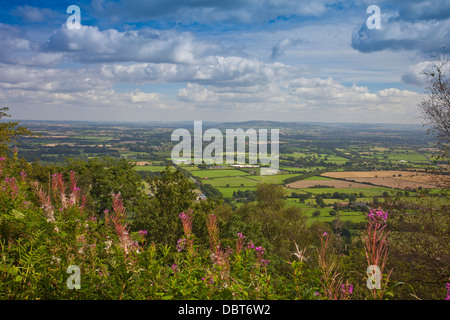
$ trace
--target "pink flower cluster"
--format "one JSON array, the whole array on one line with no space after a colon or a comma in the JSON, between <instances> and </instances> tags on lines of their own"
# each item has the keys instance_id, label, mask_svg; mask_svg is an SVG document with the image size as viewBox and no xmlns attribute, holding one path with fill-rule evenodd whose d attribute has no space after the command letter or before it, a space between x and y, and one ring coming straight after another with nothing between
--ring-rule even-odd
<instances>
[{"instance_id":1,"label":"pink flower cluster","mask_svg":"<svg viewBox=\"0 0 450 320\"><path fill-rule=\"evenodd\" d=\"M351 295L353 292L353 285L347 284L342 284L341 286L341 290L343 294L347 294Z\"/></svg>"},{"instance_id":2,"label":"pink flower cluster","mask_svg":"<svg viewBox=\"0 0 450 320\"><path fill-rule=\"evenodd\" d=\"M244 245L244 240L246 237L241 234L243 233L237 233L238 239L236 245L236 252L239 254L241 252Z\"/></svg>"},{"instance_id":3,"label":"pink flower cluster","mask_svg":"<svg viewBox=\"0 0 450 320\"><path fill-rule=\"evenodd\" d=\"M446 283L447 294L446 299L446 300L450 300L450 283Z\"/></svg>"},{"instance_id":4,"label":"pink flower cluster","mask_svg":"<svg viewBox=\"0 0 450 320\"><path fill-rule=\"evenodd\" d=\"M114 214L112 218L112 221L115 227L116 233L118 235L120 244L124 250L126 255L131 251L139 251L138 243L131 240L128 229L128 225L126 221L126 209L123 204L120 194L117 195L113 194L112 204L113 208Z\"/></svg>"},{"instance_id":5,"label":"pink flower cluster","mask_svg":"<svg viewBox=\"0 0 450 320\"><path fill-rule=\"evenodd\" d=\"M180 220L181 219L183 227L184 232L188 238L192 234L192 230L193 214L193 210L190 209L185 212L181 212L179 215Z\"/></svg>"},{"instance_id":6,"label":"pink flower cluster","mask_svg":"<svg viewBox=\"0 0 450 320\"><path fill-rule=\"evenodd\" d=\"M139 235L145 237L143 236L147 236L148 233L147 230L140 230L139 233Z\"/></svg>"},{"instance_id":7,"label":"pink flower cluster","mask_svg":"<svg viewBox=\"0 0 450 320\"><path fill-rule=\"evenodd\" d=\"M184 238L180 238L177 242L177 251L180 252L185 249L186 243L186 239Z\"/></svg>"},{"instance_id":8,"label":"pink flower cluster","mask_svg":"<svg viewBox=\"0 0 450 320\"><path fill-rule=\"evenodd\" d=\"M254 249L257 255L257 261L260 265L265 267L266 266L270 263L270 260L263 259L263 256L265 252L265 250L262 246L256 247L251 240L246 248L247 249Z\"/></svg>"},{"instance_id":9,"label":"pink flower cluster","mask_svg":"<svg viewBox=\"0 0 450 320\"><path fill-rule=\"evenodd\" d=\"M378 221L381 220L385 222L387 221L388 213L381 210L370 210L369 214L368 212L368 217L369 219L378 220Z\"/></svg>"},{"instance_id":10,"label":"pink flower cluster","mask_svg":"<svg viewBox=\"0 0 450 320\"><path fill-rule=\"evenodd\" d=\"M193 240L194 242L192 230L193 218L193 210L189 208L186 212L182 212L179 214L179 218L180 218L182 222L183 228L186 238L186 242L188 249L189 252L192 253L194 252L194 245Z\"/></svg>"}]
</instances>

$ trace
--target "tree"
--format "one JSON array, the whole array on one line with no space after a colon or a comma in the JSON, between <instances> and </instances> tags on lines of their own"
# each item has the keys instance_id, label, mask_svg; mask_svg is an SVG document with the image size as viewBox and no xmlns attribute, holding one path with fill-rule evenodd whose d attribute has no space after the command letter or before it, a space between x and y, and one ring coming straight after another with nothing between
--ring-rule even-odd
<instances>
[{"instance_id":1,"label":"tree","mask_svg":"<svg viewBox=\"0 0 450 320\"><path fill-rule=\"evenodd\" d=\"M354 203L357 199L357 195L355 193L351 193L348 198L349 198L349 201L350 203Z\"/></svg>"},{"instance_id":2,"label":"tree","mask_svg":"<svg viewBox=\"0 0 450 320\"><path fill-rule=\"evenodd\" d=\"M153 178L148 181L151 194L151 207L148 213L141 214L138 218L141 226L152 230L152 237L157 241L166 244L173 245L182 236L183 232L182 225L179 216L180 213L193 207L196 196L194 192L195 184L190 180L179 170L173 170L169 165L159 175Z\"/></svg>"},{"instance_id":3,"label":"tree","mask_svg":"<svg viewBox=\"0 0 450 320\"><path fill-rule=\"evenodd\" d=\"M324 202L322 197L318 196L317 195L315 200L317 205L323 208L326 206L325 202Z\"/></svg>"},{"instance_id":4,"label":"tree","mask_svg":"<svg viewBox=\"0 0 450 320\"><path fill-rule=\"evenodd\" d=\"M283 201L284 193L282 185L276 185L264 183L261 183L256 186L257 191L256 192L256 199L260 207L270 208L274 210L277 210L283 207Z\"/></svg>"},{"instance_id":5,"label":"tree","mask_svg":"<svg viewBox=\"0 0 450 320\"><path fill-rule=\"evenodd\" d=\"M120 193L122 199L130 217L142 211L146 211L148 206L148 201L142 187L142 181L138 173L133 169L134 165L125 159L117 159L109 157L98 159L94 158L87 161L69 159L65 169L67 177L72 169L76 173L79 185L84 190L89 191L89 196L95 207L95 211L98 215L102 215L105 209L110 209L112 205L111 195Z\"/></svg>"},{"instance_id":6,"label":"tree","mask_svg":"<svg viewBox=\"0 0 450 320\"><path fill-rule=\"evenodd\" d=\"M448 232L450 223L449 205L439 200L439 195L422 195L413 201L403 197L395 197L387 199L382 205L390 214L388 219L392 232L389 237L389 250L388 269L393 268L392 278L393 283L400 281L408 284L409 286L403 286L396 291L396 299L409 299L412 293L424 300L430 299L435 300L445 297L445 286L450 278L450 233ZM411 293L410 286L415 289Z\"/></svg>"},{"instance_id":7,"label":"tree","mask_svg":"<svg viewBox=\"0 0 450 320\"><path fill-rule=\"evenodd\" d=\"M0 155L6 155L10 151L7 145L9 143L14 142L16 137L25 135L25 136L34 134L26 128L19 125L19 121L9 121L7 122L0 122ZM11 116L5 112L9 110L9 107L0 108L0 119L7 117Z\"/></svg>"},{"instance_id":8,"label":"tree","mask_svg":"<svg viewBox=\"0 0 450 320\"><path fill-rule=\"evenodd\" d=\"M316 210L312 213L312 217L315 217L313 218L318 217L319 217L321 213L321 211L320 210Z\"/></svg>"},{"instance_id":9,"label":"tree","mask_svg":"<svg viewBox=\"0 0 450 320\"><path fill-rule=\"evenodd\" d=\"M428 85L426 89L429 97L421 103L420 106L423 112L423 117L429 127L428 132L435 134L439 145L442 151L446 154L448 151L450 140L450 66L448 58L444 51L444 53L438 56L434 56L427 69L423 74L427 77Z\"/></svg>"},{"instance_id":10,"label":"tree","mask_svg":"<svg viewBox=\"0 0 450 320\"><path fill-rule=\"evenodd\" d=\"M270 266L276 266L282 269L287 267L285 261L290 259L296 242L300 246L306 246L308 234L306 224L306 216L304 216L300 207L292 206L287 206L283 200L284 194L282 185L262 183L257 185L256 197L257 203L247 203L235 210L233 215L228 221L225 234L230 237L235 237L237 231L244 234L255 243L271 250Z\"/></svg>"}]
</instances>

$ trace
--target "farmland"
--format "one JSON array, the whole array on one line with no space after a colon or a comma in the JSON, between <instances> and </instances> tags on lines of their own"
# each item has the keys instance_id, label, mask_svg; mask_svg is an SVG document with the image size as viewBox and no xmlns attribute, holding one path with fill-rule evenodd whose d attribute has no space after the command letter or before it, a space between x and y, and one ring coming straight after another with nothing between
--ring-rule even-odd
<instances>
[{"instance_id":1,"label":"farmland","mask_svg":"<svg viewBox=\"0 0 450 320\"><path fill-rule=\"evenodd\" d=\"M444 177L439 177L434 174L422 172L408 171L398 171L386 170L388 171L356 172L331 172L323 173L322 176L332 178L343 179L340 181L359 182L391 188L408 190L409 189L427 188L426 189L438 188L443 179L448 183L448 179Z\"/></svg>"},{"instance_id":2,"label":"farmland","mask_svg":"<svg viewBox=\"0 0 450 320\"><path fill-rule=\"evenodd\" d=\"M309 188L317 186L335 188L368 188L372 186L365 184L361 183L357 183L350 181L337 180L333 180L329 179L331 180L302 180L292 183L288 184L287 187L297 189L305 188Z\"/></svg>"},{"instance_id":3,"label":"farmland","mask_svg":"<svg viewBox=\"0 0 450 320\"><path fill-rule=\"evenodd\" d=\"M215 165L197 164L188 164L177 166L171 161L171 151L175 144L170 138L171 131L187 124L168 123L132 124L76 122L24 122L25 126L41 136L32 138L26 137L20 139L18 147L19 154L31 162L36 161L43 163L63 163L67 158L88 159L104 157L123 158L134 164L135 171L141 175L143 180L162 172L167 165L177 168L194 181L198 190L208 197L220 195L228 203L235 207L254 200L254 193L259 182L281 185L284 191L286 204L300 207L310 221L328 221L334 218L328 213L339 203L348 205L340 210L342 220L360 221L364 218L363 211L356 211L351 203L363 203L368 206L387 195L408 192L411 196L420 189L437 190L446 176L439 176L424 171L438 168L432 161L434 150L425 133L419 126L384 126L351 125L261 122L235 123L212 123L207 125L222 130L229 128L267 128L280 128L280 163L278 175L260 176L260 168L237 168L225 163ZM317 202L320 197L325 205L320 206ZM318 210L320 214L313 217L311 213ZM440 163L441 167L448 164Z\"/></svg>"}]
</instances>

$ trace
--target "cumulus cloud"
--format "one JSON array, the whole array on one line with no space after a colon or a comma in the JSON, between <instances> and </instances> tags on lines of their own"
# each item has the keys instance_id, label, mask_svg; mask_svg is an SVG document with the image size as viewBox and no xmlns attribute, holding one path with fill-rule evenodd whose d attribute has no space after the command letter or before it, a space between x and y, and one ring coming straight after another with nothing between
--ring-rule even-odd
<instances>
[{"instance_id":1,"label":"cumulus cloud","mask_svg":"<svg viewBox=\"0 0 450 320\"><path fill-rule=\"evenodd\" d=\"M14 65L0 64L0 88L7 89L17 89L31 91L42 91L50 93L85 92L93 88L105 89L111 86L112 82L106 79L97 76L99 72L94 69L88 69L84 68L76 69L42 68Z\"/></svg>"},{"instance_id":2,"label":"cumulus cloud","mask_svg":"<svg viewBox=\"0 0 450 320\"><path fill-rule=\"evenodd\" d=\"M48 115L69 119L112 117L109 110L117 111L125 119L142 120L145 111L152 116L158 112L167 112L165 120L183 116L200 118L209 113L215 121L233 116L237 120L263 118L277 120L371 122L376 121L411 122L421 96L414 92L392 88L381 90L370 90L365 86L343 84L354 81L375 82L392 82L400 80L408 84L419 84L420 63L409 68L399 54L385 52L370 56L357 54L348 44L355 17L335 25L323 15L329 10L340 10L338 1L247 0L241 1L194 0L169 2L136 0L92 1L94 20L105 16L109 21L73 30L63 25L37 44L29 32L0 24L0 97L4 103L24 108L30 105L45 109ZM424 20L410 18L412 13L402 12L403 4L397 1L396 12L385 13L381 30L367 30L365 24L354 33L352 46L363 53L392 49L424 50L422 46L432 47L442 39L447 39L447 21L444 17ZM149 24L177 23L177 27L166 30L137 26L116 27L126 19L130 22L160 19ZM306 16L315 18L303 20L297 19L279 24L267 24L267 29L255 31L255 23L291 16ZM26 19L25 6L17 8L24 19L39 21L51 12L31 10ZM196 25L187 27L185 22L207 23L215 32L208 34ZM225 32L221 29L231 25L237 29ZM158 84L164 91L158 92L151 84ZM161 94L175 88L177 92L169 95ZM165 84L175 84L170 90L164 90ZM243 22L252 24L240 29ZM81 116L74 111L87 113ZM276 62L281 57L284 63Z\"/></svg>"},{"instance_id":3,"label":"cumulus cloud","mask_svg":"<svg viewBox=\"0 0 450 320\"><path fill-rule=\"evenodd\" d=\"M101 66L100 74L106 79L110 79L119 82L150 83L154 82L158 83L169 82L187 82L220 86L225 86L244 87L292 78L298 69L279 63L275 63L267 64L255 59L250 59L239 57L208 56L199 60L196 64L145 63L123 64L110 64Z\"/></svg>"},{"instance_id":4,"label":"cumulus cloud","mask_svg":"<svg viewBox=\"0 0 450 320\"><path fill-rule=\"evenodd\" d=\"M129 30L121 32L114 29L100 30L95 26L81 26L81 29L69 29L64 25L52 34L47 42L41 46L43 51L50 52L65 52L75 61L87 63L114 62L132 61L137 62L172 63L195 63L196 59L202 56L207 52L214 52L220 50L219 46L209 43L198 41L189 33L185 32L181 33L145 28L137 30Z\"/></svg>"},{"instance_id":5,"label":"cumulus cloud","mask_svg":"<svg viewBox=\"0 0 450 320\"><path fill-rule=\"evenodd\" d=\"M386 50L415 50L427 54L434 53L441 50L443 46L450 46L450 1L446 0L440 1L426 1L422 0L410 1L394 1L394 5L385 1L380 4L381 14L381 29L368 29L365 22L358 28L354 30L352 37L352 47L357 50L364 53ZM396 8L396 11L392 11L391 7Z\"/></svg>"},{"instance_id":6,"label":"cumulus cloud","mask_svg":"<svg viewBox=\"0 0 450 320\"><path fill-rule=\"evenodd\" d=\"M278 83L271 83L249 87L241 87L238 91L234 88L220 87L190 83L178 92L176 105L190 106L203 111L209 110L221 114L237 112L250 118L261 115L269 116L273 119L301 119L308 116L309 121L384 122L414 122L419 115L417 106L423 97L419 94L411 91L392 88L372 92L366 87L354 85L349 87L332 78L298 78Z\"/></svg>"},{"instance_id":7,"label":"cumulus cloud","mask_svg":"<svg viewBox=\"0 0 450 320\"><path fill-rule=\"evenodd\" d=\"M426 71L429 64L427 61L425 61L411 66L406 70L404 72L401 79L403 83L415 85L420 87L425 88L427 84L427 79L425 75L423 73Z\"/></svg>"},{"instance_id":8,"label":"cumulus cloud","mask_svg":"<svg viewBox=\"0 0 450 320\"><path fill-rule=\"evenodd\" d=\"M395 1L388 1L391 3L393 2L400 6L399 12L400 16L405 20L415 21L422 20L446 20L450 18L450 0L413 0L415 1L407 0L397 0Z\"/></svg>"},{"instance_id":9,"label":"cumulus cloud","mask_svg":"<svg viewBox=\"0 0 450 320\"><path fill-rule=\"evenodd\" d=\"M354 32L352 38L352 47L364 53L386 50L417 50L426 53L432 53L441 50L443 46L450 44L450 19L443 22L434 21L412 22L391 19L382 24L382 28L378 30L374 29L370 31L364 24L359 30Z\"/></svg>"},{"instance_id":10,"label":"cumulus cloud","mask_svg":"<svg viewBox=\"0 0 450 320\"><path fill-rule=\"evenodd\" d=\"M0 24L0 63L4 63L21 65L40 66L54 66L58 64L62 61L62 54L58 53L47 53L34 50L34 44L23 35L19 29L5 24Z\"/></svg>"}]
</instances>

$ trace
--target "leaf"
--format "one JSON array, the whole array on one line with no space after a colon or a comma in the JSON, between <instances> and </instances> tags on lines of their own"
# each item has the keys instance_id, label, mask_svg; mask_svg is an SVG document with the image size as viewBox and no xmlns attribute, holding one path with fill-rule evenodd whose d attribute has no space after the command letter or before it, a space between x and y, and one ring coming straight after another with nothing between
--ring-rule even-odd
<instances>
[{"instance_id":1,"label":"leaf","mask_svg":"<svg viewBox=\"0 0 450 320\"><path fill-rule=\"evenodd\" d=\"M24 218L25 215L21 212L16 210L17 209L13 209L11 213L11 214L14 218L19 219L19 220Z\"/></svg>"},{"instance_id":2,"label":"leaf","mask_svg":"<svg viewBox=\"0 0 450 320\"><path fill-rule=\"evenodd\" d=\"M232 293L229 289L225 289L221 291L219 295L220 299L227 300L231 299L232 295Z\"/></svg>"},{"instance_id":3,"label":"leaf","mask_svg":"<svg viewBox=\"0 0 450 320\"><path fill-rule=\"evenodd\" d=\"M22 276L20 275L16 275L15 279L13 280L16 282L21 282L22 280Z\"/></svg>"},{"instance_id":4,"label":"leaf","mask_svg":"<svg viewBox=\"0 0 450 320\"><path fill-rule=\"evenodd\" d=\"M393 291L396 287L401 285L405 285L407 283L402 282L398 282L393 285L387 288L386 292L383 294L386 296L394 297L394 295Z\"/></svg>"},{"instance_id":5,"label":"leaf","mask_svg":"<svg viewBox=\"0 0 450 320\"><path fill-rule=\"evenodd\" d=\"M15 266L11 266L11 268L7 271L13 275L16 275L19 271L19 269Z\"/></svg>"}]
</instances>

